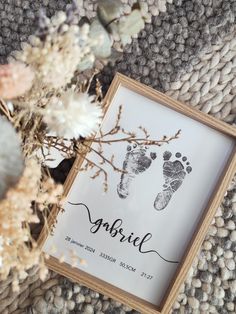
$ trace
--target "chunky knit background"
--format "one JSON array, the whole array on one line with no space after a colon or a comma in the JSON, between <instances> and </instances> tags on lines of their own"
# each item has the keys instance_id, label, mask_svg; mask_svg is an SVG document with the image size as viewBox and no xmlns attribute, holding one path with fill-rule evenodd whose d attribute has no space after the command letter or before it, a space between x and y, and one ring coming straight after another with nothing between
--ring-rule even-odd
<instances>
[{"instance_id":1,"label":"chunky knit background","mask_svg":"<svg viewBox=\"0 0 236 314\"><path fill-rule=\"evenodd\" d=\"M153 16L142 32L125 50L123 59L112 66L105 67L100 77L106 91L115 73L119 71L159 90L163 91L169 95L231 124L235 124L236 112L236 33L235 27L236 0L147 0L148 10ZM173 309L173 313L236 313L236 270L235 266L236 258L236 187L233 181L212 223L207 236L183 286ZM81 313L112 314L137 313L126 306L70 281L50 271L48 279L43 284L38 278L37 269L31 269L28 278L21 283L20 293L12 293L10 284L12 280L11 276L5 281L0 283L0 313L4 314L15 313ZM33 33L35 28L34 20L40 7L44 7L50 17L57 10L64 9L69 0L0 0L0 63L5 62L7 56L12 50L19 49L21 41L25 41L29 35ZM81 1L81 14L93 17L96 5L96 0ZM70 165L63 163L54 175L58 177L65 176ZM127 13L134 0L122 0L126 5Z\"/></svg>"}]
</instances>

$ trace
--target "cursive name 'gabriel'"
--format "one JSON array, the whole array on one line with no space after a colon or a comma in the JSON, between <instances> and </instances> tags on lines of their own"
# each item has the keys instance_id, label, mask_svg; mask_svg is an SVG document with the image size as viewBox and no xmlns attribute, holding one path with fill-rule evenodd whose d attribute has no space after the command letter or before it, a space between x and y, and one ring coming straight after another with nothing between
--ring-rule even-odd
<instances>
[{"instance_id":1,"label":"cursive name 'gabriel'","mask_svg":"<svg viewBox=\"0 0 236 314\"><path fill-rule=\"evenodd\" d=\"M131 232L127 237L124 233L124 231L122 227L123 221L122 219L116 219L111 225L107 222L106 222L101 218L98 219L93 221L91 215L89 208L85 204L81 203L73 203L69 202L69 204L77 206L82 206L87 210L88 216L89 221L91 225L90 232L94 234L96 234L103 227L105 231L109 233L112 238L113 238L117 237L121 243L126 242L127 242L138 248L139 252L143 254L150 253L155 253L163 260L169 263L179 263L176 261L174 261L166 259L162 256L155 250L146 250L144 249L145 243L146 243L152 238L152 234L150 233L145 234L142 238L134 236L133 232Z\"/></svg>"}]
</instances>

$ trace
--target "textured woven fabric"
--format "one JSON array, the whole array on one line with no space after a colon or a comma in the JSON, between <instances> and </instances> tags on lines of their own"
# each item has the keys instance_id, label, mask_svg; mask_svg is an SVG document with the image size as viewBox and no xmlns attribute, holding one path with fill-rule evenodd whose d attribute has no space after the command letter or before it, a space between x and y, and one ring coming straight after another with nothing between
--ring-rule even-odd
<instances>
[{"instance_id":1,"label":"textured woven fabric","mask_svg":"<svg viewBox=\"0 0 236 314\"><path fill-rule=\"evenodd\" d=\"M236 0L195 0L189 1L179 0L169 1L147 0L149 11L159 15L152 18L137 38L125 50L123 58L113 66L106 66L100 76L105 92L117 70L146 84L163 91L169 95L231 124L235 123L236 111L236 51L235 28ZM173 309L173 313L236 313L235 303L236 295L236 273L235 269L236 255L236 189L233 181L218 211L199 254L196 258L190 271L187 279L182 287ZM0 313L6 314L13 313L109 313L113 314L136 313L126 306L70 281L50 271L48 279L43 284L38 278L37 269L31 269L28 278L21 283L20 292L13 294L11 290L11 276L5 281L0 283ZM25 41L35 28L34 20L40 6L44 7L50 17L57 10L64 8L69 1L63 0L0 0L0 62L5 61L8 54L15 49L19 49L21 41ZM81 15L93 16L96 5L95 0L81 1ZM60 170L65 176L68 171L68 166L62 165ZM122 0L127 6L132 4L134 0ZM58 177L59 170L53 175Z\"/></svg>"},{"instance_id":2,"label":"textured woven fabric","mask_svg":"<svg viewBox=\"0 0 236 314\"><path fill-rule=\"evenodd\" d=\"M220 119L226 122L235 123L236 103L236 33L233 31L230 37L226 38L222 44L213 46L212 48L212 52L204 55L194 67L192 72L184 75L177 81L170 84L170 87L166 94L195 107Z\"/></svg>"},{"instance_id":3,"label":"textured woven fabric","mask_svg":"<svg viewBox=\"0 0 236 314\"><path fill-rule=\"evenodd\" d=\"M109 84L111 78L117 70L142 82L155 88L165 91L169 90L171 82L178 80L185 73L191 73L195 65L199 62L199 58L212 50L212 45L219 44L224 42L225 36L233 32L235 25L236 1L220 1L202 0L188 1L176 0L171 4L167 4L167 12L152 18L152 23L146 25L145 29L140 33L138 39L134 39L132 45L126 48L123 60L117 64L116 68L106 67L104 83Z\"/></svg>"}]
</instances>

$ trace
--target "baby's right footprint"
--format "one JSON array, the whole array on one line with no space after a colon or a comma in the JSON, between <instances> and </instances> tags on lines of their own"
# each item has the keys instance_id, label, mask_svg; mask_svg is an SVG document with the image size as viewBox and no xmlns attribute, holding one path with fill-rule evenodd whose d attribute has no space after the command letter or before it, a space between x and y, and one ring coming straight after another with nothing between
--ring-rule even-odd
<instances>
[{"instance_id":1,"label":"baby's right footprint","mask_svg":"<svg viewBox=\"0 0 236 314\"><path fill-rule=\"evenodd\" d=\"M191 172L192 168L187 160L187 157L183 156L178 152L174 155L177 159L173 161L169 161L172 155L172 153L168 151L166 151L163 155L164 162L163 165L163 174L165 182L164 183L163 187L164 189L160 192L158 193L154 203L154 208L157 210L163 210L169 203L172 197L182 184L185 178L186 174ZM186 163L187 166L185 170L184 163ZM181 156L183 161L178 160L181 158Z\"/></svg>"}]
</instances>

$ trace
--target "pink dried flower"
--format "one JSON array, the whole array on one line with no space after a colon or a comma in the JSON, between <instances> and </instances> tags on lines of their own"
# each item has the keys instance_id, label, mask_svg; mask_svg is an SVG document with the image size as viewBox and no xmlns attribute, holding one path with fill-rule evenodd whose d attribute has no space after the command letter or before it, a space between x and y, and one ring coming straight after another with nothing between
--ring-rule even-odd
<instances>
[{"instance_id":1,"label":"pink dried flower","mask_svg":"<svg viewBox=\"0 0 236 314\"><path fill-rule=\"evenodd\" d=\"M12 99L21 96L31 88L34 77L34 74L32 70L28 67L27 67L22 63L14 63L10 64L0 65L0 96L4 99Z\"/></svg>"}]
</instances>

